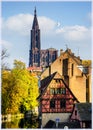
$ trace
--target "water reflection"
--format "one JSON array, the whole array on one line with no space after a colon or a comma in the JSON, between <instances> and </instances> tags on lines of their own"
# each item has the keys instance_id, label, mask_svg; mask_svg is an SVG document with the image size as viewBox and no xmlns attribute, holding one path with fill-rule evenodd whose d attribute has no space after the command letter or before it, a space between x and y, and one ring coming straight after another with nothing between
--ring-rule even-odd
<instances>
[{"instance_id":1,"label":"water reflection","mask_svg":"<svg viewBox=\"0 0 93 130\"><path fill-rule=\"evenodd\" d=\"M22 119L16 119L10 122L6 122L2 123L2 128L39 128L39 121L37 120L33 120L30 118L24 118Z\"/></svg>"}]
</instances>

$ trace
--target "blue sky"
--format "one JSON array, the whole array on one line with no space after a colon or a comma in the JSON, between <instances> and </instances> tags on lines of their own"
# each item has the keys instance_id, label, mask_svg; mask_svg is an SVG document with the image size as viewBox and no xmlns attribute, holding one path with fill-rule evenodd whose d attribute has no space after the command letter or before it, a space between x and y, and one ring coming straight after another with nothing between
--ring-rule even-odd
<instances>
[{"instance_id":1,"label":"blue sky","mask_svg":"<svg viewBox=\"0 0 93 130\"><path fill-rule=\"evenodd\" d=\"M81 59L91 59L91 52L92 52L91 48L92 44L91 39L91 2L62 2L64 1L56 2L50 2L46 1L48 2L2 2L1 8L2 14L1 13L2 19L2 47L5 47L10 55L7 61L9 63L10 67L12 67L14 59L20 60L26 63L27 67L28 66L29 60L30 38L30 31L32 27L32 26L34 11L35 6L37 11L37 15L40 31L41 29L41 47L42 49L46 49L51 47L55 48L59 50L61 49L66 50L66 45L67 43L67 47L71 49L76 56L80 55Z\"/></svg>"}]
</instances>

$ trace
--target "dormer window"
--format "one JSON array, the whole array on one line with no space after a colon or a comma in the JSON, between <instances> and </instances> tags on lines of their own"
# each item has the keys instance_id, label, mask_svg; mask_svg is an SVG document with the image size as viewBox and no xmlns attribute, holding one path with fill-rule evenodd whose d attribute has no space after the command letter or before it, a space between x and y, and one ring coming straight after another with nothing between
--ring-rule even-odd
<instances>
[{"instance_id":1,"label":"dormer window","mask_svg":"<svg viewBox=\"0 0 93 130\"><path fill-rule=\"evenodd\" d=\"M54 94L52 95L57 94L66 94L66 88L51 88L50 90L50 94Z\"/></svg>"}]
</instances>

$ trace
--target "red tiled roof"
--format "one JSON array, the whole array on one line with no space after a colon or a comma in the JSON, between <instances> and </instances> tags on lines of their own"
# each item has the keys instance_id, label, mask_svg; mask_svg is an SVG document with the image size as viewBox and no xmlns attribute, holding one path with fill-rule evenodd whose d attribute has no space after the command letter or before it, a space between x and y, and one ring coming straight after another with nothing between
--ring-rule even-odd
<instances>
[{"instance_id":1,"label":"red tiled roof","mask_svg":"<svg viewBox=\"0 0 93 130\"><path fill-rule=\"evenodd\" d=\"M27 70L32 71L42 71L42 68L41 67L37 67L33 66L34 67L28 67Z\"/></svg>"}]
</instances>

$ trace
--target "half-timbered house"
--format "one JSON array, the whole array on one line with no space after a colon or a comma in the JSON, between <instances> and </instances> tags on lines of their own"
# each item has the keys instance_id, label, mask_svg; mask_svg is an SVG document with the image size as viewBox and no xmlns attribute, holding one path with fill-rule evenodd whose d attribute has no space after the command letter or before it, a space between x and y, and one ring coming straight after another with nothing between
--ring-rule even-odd
<instances>
[{"instance_id":1,"label":"half-timbered house","mask_svg":"<svg viewBox=\"0 0 93 130\"><path fill-rule=\"evenodd\" d=\"M66 121L69 119L69 115L70 116L73 109L73 104L78 101L74 95L71 91L69 87L67 86L62 77L59 73L56 72L47 77L42 80L41 81L40 93L41 93L39 97L38 98L40 102L40 109L42 117L42 126L44 127L45 124L50 120L56 121L57 120L61 122Z\"/></svg>"}]
</instances>

